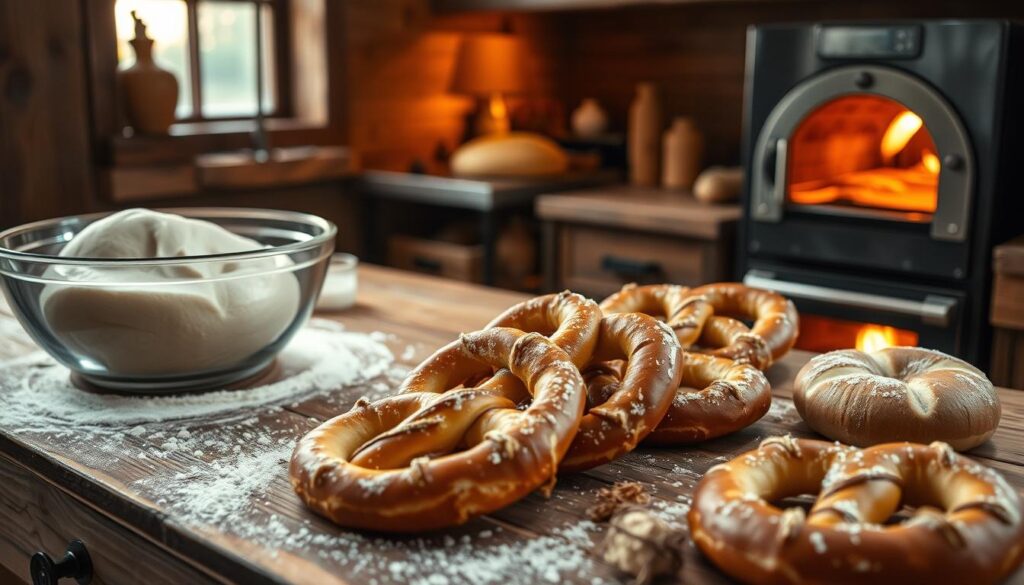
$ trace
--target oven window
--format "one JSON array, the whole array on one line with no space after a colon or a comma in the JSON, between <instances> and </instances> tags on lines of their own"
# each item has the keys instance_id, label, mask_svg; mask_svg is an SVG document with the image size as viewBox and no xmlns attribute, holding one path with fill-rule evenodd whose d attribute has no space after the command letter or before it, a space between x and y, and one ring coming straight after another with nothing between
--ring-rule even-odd
<instances>
[{"instance_id":1,"label":"oven window","mask_svg":"<svg viewBox=\"0 0 1024 585\"><path fill-rule=\"evenodd\" d=\"M787 197L790 205L808 206L841 212L866 211L871 210L899 213L904 220L929 222L936 208L940 162L932 137L919 116L894 100L872 95L849 95L834 100L816 109L800 123L790 142Z\"/></svg>"},{"instance_id":2,"label":"oven window","mask_svg":"<svg viewBox=\"0 0 1024 585\"><path fill-rule=\"evenodd\" d=\"M873 351L894 346L918 346L919 336L917 332L893 327L889 325L850 321L809 314L800 314L800 334L796 344L797 348L809 351L824 352L840 349L858 349L862 351Z\"/></svg>"}]
</instances>

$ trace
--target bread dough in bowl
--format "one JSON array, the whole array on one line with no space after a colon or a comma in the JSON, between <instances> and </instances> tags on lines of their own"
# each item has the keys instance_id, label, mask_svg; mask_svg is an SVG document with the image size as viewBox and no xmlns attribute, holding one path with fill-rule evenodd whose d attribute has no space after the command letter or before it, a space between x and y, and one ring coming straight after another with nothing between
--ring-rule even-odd
<instances>
[{"instance_id":1,"label":"bread dough in bowl","mask_svg":"<svg viewBox=\"0 0 1024 585\"><path fill-rule=\"evenodd\" d=\"M43 315L52 333L71 350L95 360L113 374L148 376L176 375L230 368L270 343L285 331L296 316L300 300L299 282L288 268L293 263L281 256L233 261L192 262L185 264L140 266L56 265L45 272L48 278L68 282L47 284L40 297ZM210 222L141 209L121 211L88 225L59 252L62 257L105 259L168 258L242 252L264 248L260 242L234 234Z\"/></svg>"}]
</instances>

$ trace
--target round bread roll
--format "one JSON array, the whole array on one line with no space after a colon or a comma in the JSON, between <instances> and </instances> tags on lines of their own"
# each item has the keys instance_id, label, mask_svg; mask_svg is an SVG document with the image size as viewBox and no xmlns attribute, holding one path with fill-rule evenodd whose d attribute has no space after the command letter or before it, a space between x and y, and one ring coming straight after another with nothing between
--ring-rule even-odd
<instances>
[{"instance_id":1,"label":"round bread roll","mask_svg":"<svg viewBox=\"0 0 1024 585\"><path fill-rule=\"evenodd\" d=\"M739 198L743 185L743 167L732 167L712 166L705 170L697 177L692 189L694 197L705 203L721 203L733 201Z\"/></svg>"},{"instance_id":2,"label":"round bread roll","mask_svg":"<svg viewBox=\"0 0 1024 585\"><path fill-rule=\"evenodd\" d=\"M1000 403L992 384L980 370L961 360L937 351L913 347L893 347L870 353L853 350L835 351L815 357L801 369L796 378L793 399L799 413L812 429L829 438L861 447L887 442L906 441L925 443L942 440L961 452L982 444L994 433L1001 415Z\"/></svg>"},{"instance_id":3,"label":"round bread roll","mask_svg":"<svg viewBox=\"0 0 1024 585\"><path fill-rule=\"evenodd\" d=\"M513 132L505 134L492 134L473 139L459 147L453 154L450 161L452 173L457 176L529 177L559 174L566 171L569 163L567 155L556 142L539 135L525 132Z\"/></svg>"}]
</instances>

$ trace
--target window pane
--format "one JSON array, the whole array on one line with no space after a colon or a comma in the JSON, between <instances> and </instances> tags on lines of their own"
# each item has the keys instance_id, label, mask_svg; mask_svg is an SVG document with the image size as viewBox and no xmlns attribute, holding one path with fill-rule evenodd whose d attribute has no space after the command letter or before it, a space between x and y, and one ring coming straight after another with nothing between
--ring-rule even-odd
<instances>
[{"instance_id":1,"label":"window pane","mask_svg":"<svg viewBox=\"0 0 1024 585\"><path fill-rule=\"evenodd\" d=\"M203 116L207 117L250 116L256 113L257 94L256 65L256 20L255 3L207 0L198 2L198 18ZM264 8L264 72L272 68L273 47L267 41L273 28L271 20L272 12ZM269 89L272 85L271 75L264 75L264 112L273 111L275 97Z\"/></svg>"},{"instance_id":2,"label":"window pane","mask_svg":"<svg viewBox=\"0 0 1024 585\"><path fill-rule=\"evenodd\" d=\"M134 23L130 11L136 11L138 17L146 23L148 36L154 40L154 60L162 67L170 71L176 76L179 86L179 93L176 115L180 118L192 115L191 80L188 55L187 8L183 0L115 0L115 18L119 66L123 68L130 67L135 61L135 54L128 41L134 37Z\"/></svg>"}]
</instances>

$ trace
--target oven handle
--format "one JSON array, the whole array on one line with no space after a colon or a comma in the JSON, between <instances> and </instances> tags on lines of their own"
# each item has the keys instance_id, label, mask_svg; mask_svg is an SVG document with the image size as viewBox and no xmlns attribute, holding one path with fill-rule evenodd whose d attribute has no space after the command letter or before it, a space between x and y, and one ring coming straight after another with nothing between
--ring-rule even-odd
<instances>
[{"instance_id":1,"label":"oven handle","mask_svg":"<svg viewBox=\"0 0 1024 585\"><path fill-rule=\"evenodd\" d=\"M773 187L774 205L776 209L782 209L786 199L788 164L788 141L784 138L779 138L776 143L775 152L775 167L773 175Z\"/></svg>"},{"instance_id":2,"label":"oven handle","mask_svg":"<svg viewBox=\"0 0 1024 585\"><path fill-rule=\"evenodd\" d=\"M856 292L776 279L773 274L757 270L751 270L744 276L743 283L749 286L773 290L783 295L797 299L843 304L858 308L918 317L926 324L943 327L949 326L957 302L954 298L936 295L927 295L923 301L917 301L887 296Z\"/></svg>"}]
</instances>

